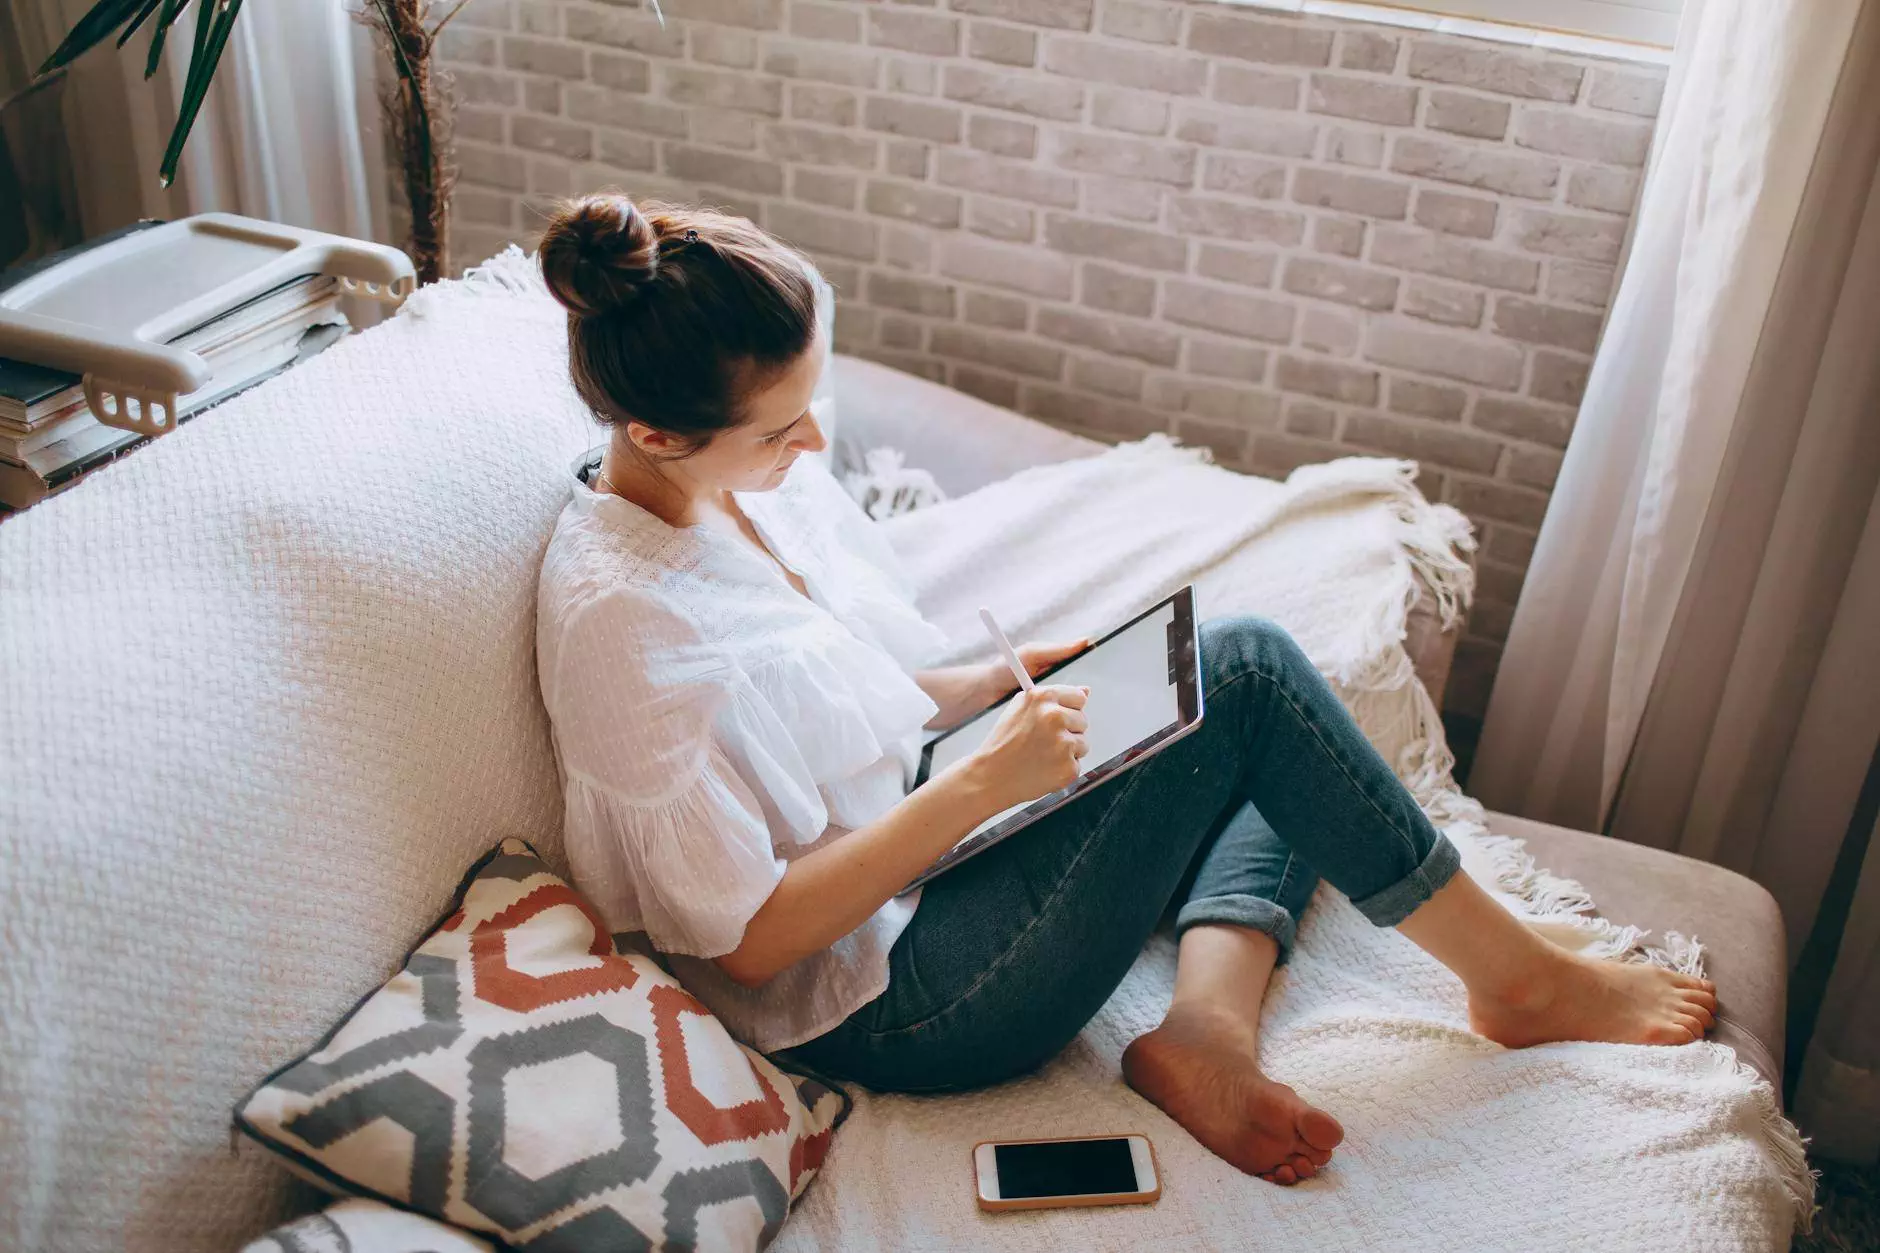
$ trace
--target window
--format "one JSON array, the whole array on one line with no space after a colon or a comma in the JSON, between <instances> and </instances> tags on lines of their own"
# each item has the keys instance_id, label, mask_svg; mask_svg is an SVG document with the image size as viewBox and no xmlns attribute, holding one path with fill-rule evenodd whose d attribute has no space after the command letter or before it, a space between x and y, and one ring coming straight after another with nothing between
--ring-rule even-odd
<instances>
[{"instance_id":1,"label":"window","mask_svg":"<svg viewBox=\"0 0 1880 1253\"><path fill-rule=\"evenodd\" d=\"M1681 0L1435 0L1428 4L1411 2L1410 7L1432 9L1456 15L1665 47L1671 46L1675 38Z\"/></svg>"},{"instance_id":2,"label":"window","mask_svg":"<svg viewBox=\"0 0 1880 1253\"><path fill-rule=\"evenodd\" d=\"M1513 43L1565 44L1580 38L1631 45L1643 59L1661 61L1675 40L1682 0L1372 0L1243 0L1247 3L1417 28L1449 29Z\"/></svg>"}]
</instances>

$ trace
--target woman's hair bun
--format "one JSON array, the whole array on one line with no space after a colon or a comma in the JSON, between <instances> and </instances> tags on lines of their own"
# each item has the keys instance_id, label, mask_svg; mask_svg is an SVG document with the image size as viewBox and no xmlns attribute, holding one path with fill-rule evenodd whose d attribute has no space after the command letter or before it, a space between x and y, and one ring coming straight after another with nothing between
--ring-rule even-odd
<instances>
[{"instance_id":1,"label":"woman's hair bun","mask_svg":"<svg viewBox=\"0 0 1880 1253\"><path fill-rule=\"evenodd\" d=\"M659 263L659 235L654 225L625 194L604 191L560 201L538 244L539 262L549 290L559 302L579 317L598 317L632 302L657 274Z\"/></svg>"}]
</instances>

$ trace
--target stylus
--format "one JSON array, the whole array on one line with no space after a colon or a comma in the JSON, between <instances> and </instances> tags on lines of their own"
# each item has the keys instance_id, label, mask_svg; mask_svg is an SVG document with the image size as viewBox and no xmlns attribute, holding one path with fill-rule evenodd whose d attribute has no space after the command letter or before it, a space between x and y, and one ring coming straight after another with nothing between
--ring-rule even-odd
<instances>
[{"instance_id":1,"label":"stylus","mask_svg":"<svg viewBox=\"0 0 1880 1253\"><path fill-rule=\"evenodd\" d=\"M982 606L979 610L979 614L1014 674L1022 689L1028 692L1034 689L1034 685L1025 666L1018 656L1006 635L999 626L988 608Z\"/></svg>"}]
</instances>

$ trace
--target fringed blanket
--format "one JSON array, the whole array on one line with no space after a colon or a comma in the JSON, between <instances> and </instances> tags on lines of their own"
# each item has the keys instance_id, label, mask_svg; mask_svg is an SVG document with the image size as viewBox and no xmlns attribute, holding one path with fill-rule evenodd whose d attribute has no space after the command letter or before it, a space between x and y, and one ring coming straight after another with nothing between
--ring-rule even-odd
<instances>
[{"instance_id":1,"label":"fringed blanket","mask_svg":"<svg viewBox=\"0 0 1880 1253\"><path fill-rule=\"evenodd\" d=\"M1302 922L1295 958L1276 975L1266 1004L1261 1059L1271 1074L1342 1119L1348 1134L1328 1173L1288 1190L1245 1176L1211 1155L1119 1079L1121 1048L1158 1022L1173 983L1174 945L1158 936L1083 1036L1038 1075L980 1093L929 1099L861 1094L825 1172L781 1237L782 1249L1551 1249L1781 1249L1813 1195L1800 1142L1767 1084L1719 1043L1664 1047L1569 1043L1509 1051L1468 1031L1462 985L1401 935L1369 925L1335 889L1323 884ZM1435 821L1463 851L1465 867L1511 910L1557 942L1582 951L1702 972L1703 949L1693 937L1649 934L1599 918L1582 887L1537 868L1518 841L1487 833L1481 807L1456 789L1438 715L1404 653L1405 619L1422 583L1449 624L1472 593L1466 520L1415 492L1410 462L1358 457L1300 469L1283 484L1214 467L1207 452L1155 436L1082 460L1036 467L957 500L879 511L920 590L923 611L955 640L948 663L991 658L975 608L991 604L1015 640L1099 634L1191 581L1203 616L1261 613L1289 627ZM1160 1154L1165 1194L1156 1206L984 1216L970 1201L969 1149L980 1139L1147 1131ZM891 486L862 475L849 483L859 498Z\"/></svg>"}]
</instances>

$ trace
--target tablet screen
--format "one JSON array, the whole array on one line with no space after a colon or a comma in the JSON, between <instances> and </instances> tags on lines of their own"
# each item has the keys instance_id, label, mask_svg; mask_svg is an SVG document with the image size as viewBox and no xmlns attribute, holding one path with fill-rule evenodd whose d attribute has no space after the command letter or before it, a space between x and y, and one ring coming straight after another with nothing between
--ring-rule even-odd
<instances>
[{"instance_id":1,"label":"tablet screen","mask_svg":"<svg viewBox=\"0 0 1880 1253\"><path fill-rule=\"evenodd\" d=\"M1170 628L1176 619L1176 604L1170 600L1036 682L1042 685L1087 685L1091 690L1084 710L1089 724L1084 736L1089 750L1079 763L1080 777L1102 768L1142 742L1180 724L1180 684L1173 679L1168 657ZM1010 696L934 742L927 777L932 777L980 747L1006 709ZM1034 797L986 819L964 838L969 839L1033 803Z\"/></svg>"}]
</instances>

